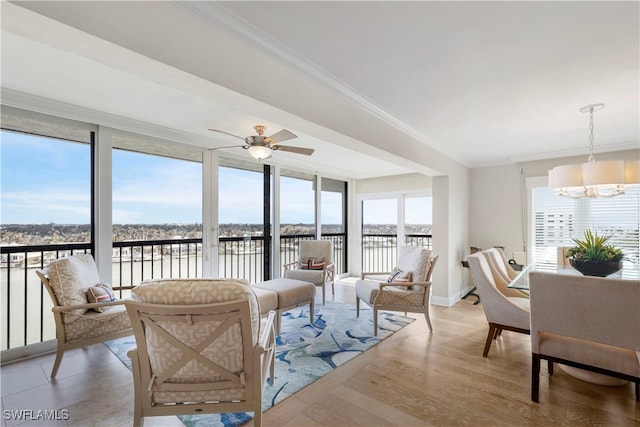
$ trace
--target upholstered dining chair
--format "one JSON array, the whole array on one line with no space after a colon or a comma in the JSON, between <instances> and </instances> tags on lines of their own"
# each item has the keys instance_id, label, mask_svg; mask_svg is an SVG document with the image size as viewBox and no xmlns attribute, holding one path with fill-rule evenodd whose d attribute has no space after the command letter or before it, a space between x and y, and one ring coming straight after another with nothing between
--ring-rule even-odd
<instances>
[{"instance_id":1,"label":"upholstered dining chair","mask_svg":"<svg viewBox=\"0 0 640 427\"><path fill-rule=\"evenodd\" d=\"M247 411L254 412L254 425L260 426L262 418L262 396L268 372L273 385L275 345L274 311L269 312L267 319L262 323L256 295L246 281L235 279L157 279L144 282L132 290L132 299L125 304L134 330L137 348L129 351L134 379L134 426L142 425L142 417Z\"/></svg>"},{"instance_id":2,"label":"upholstered dining chair","mask_svg":"<svg viewBox=\"0 0 640 427\"><path fill-rule=\"evenodd\" d=\"M502 249L498 248L492 248L482 251L486 258L493 276L494 281L498 290L508 297L514 297L529 298L528 293L522 290L511 288L508 287L511 281L515 279L518 273L510 267Z\"/></svg>"},{"instance_id":3,"label":"upholstered dining chair","mask_svg":"<svg viewBox=\"0 0 640 427\"><path fill-rule=\"evenodd\" d=\"M297 261L290 263L284 265L284 278L288 279L299 280L313 283L318 287L322 287L322 303L325 304L326 296L326 284L331 282L332 295L335 295L335 267L333 259L333 243L329 240L301 240L299 246L299 257Z\"/></svg>"},{"instance_id":4,"label":"upholstered dining chair","mask_svg":"<svg viewBox=\"0 0 640 427\"><path fill-rule=\"evenodd\" d=\"M484 349L483 356L487 357L492 341L496 339L502 330L507 330L526 334L530 334L529 305L529 299L518 296L507 296L498 287L495 280L496 272L492 268L486 254L481 252L468 256L469 267L478 291L489 327Z\"/></svg>"},{"instance_id":5,"label":"upholstered dining chair","mask_svg":"<svg viewBox=\"0 0 640 427\"><path fill-rule=\"evenodd\" d=\"M519 273L511 267L505 254L503 249L498 246L491 248L487 249L483 252L490 254L494 263L499 269L500 273L504 275L505 279L508 281L514 280Z\"/></svg>"},{"instance_id":6,"label":"upholstered dining chair","mask_svg":"<svg viewBox=\"0 0 640 427\"><path fill-rule=\"evenodd\" d=\"M393 272L379 273L362 273L362 279L356 282L356 313L359 318L361 300L373 309L373 319L374 335L377 336L378 324L378 312L382 310L419 313L424 314L429 330L433 332L432 324L430 319L429 310L431 291L431 278L438 256L432 257L430 250L417 246L404 246L399 249L397 265Z\"/></svg>"},{"instance_id":7,"label":"upholstered dining chair","mask_svg":"<svg viewBox=\"0 0 640 427\"><path fill-rule=\"evenodd\" d=\"M630 381L635 383L635 399L640 402L640 285L637 280L594 277L533 271L529 276L531 299L531 345L532 357L531 400L539 402L540 360L547 360L549 374L553 375L553 362ZM553 387L550 381L549 394Z\"/></svg>"},{"instance_id":8,"label":"upholstered dining chair","mask_svg":"<svg viewBox=\"0 0 640 427\"><path fill-rule=\"evenodd\" d=\"M116 300L110 285L101 281L92 254L78 254L52 261L44 270L37 270L36 273L50 295L56 328L57 349L54 363L51 373L51 378L55 378L66 350L82 347L129 335L133 333L123 300Z\"/></svg>"}]
</instances>

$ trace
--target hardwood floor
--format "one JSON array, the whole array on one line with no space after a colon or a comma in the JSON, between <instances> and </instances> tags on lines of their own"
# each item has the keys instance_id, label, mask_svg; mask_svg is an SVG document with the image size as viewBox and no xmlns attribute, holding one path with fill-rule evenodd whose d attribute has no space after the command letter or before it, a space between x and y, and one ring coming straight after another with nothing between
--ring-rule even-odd
<instances>
[{"instance_id":1,"label":"hardwood floor","mask_svg":"<svg viewBox=\"0 0 640 427\"><path fill-rule=\"evenodd\" d=\"M544 363L541 374L540 403L530 401L530 336L505 331L494 343L487 359L481 356L488 327L481 305L473 305L473 297L448 308L433 305L430 312L435 332L429 333L424 318L417 316L415 322L264 413L263 426L456 426L528 426L565 425L640 426L640 403L635 402L632 384L616 387L599 386L580 381L558 369L549 377ZM74 350L65 355L57 379L51 382L48 377L54 358L50 355L2 366L0 379L2 390L2 426L130 426L133 412L132 374L104 345L98 344L87 348ZM20 422L8 419L5 411L16 409L50 410L63 409L69 410L69 420ZM182 425L176 417L145 418L146 427ZM353 286L337 285L335 300L355 303Z\"/></svg>"}]
</instances>

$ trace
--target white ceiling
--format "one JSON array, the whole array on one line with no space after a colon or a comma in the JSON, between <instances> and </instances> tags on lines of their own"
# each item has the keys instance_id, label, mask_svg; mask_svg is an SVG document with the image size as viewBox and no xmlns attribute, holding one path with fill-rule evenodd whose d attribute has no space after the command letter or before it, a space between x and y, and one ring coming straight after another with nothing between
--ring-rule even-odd
<instances>
[{"instance_id":1,"label":"white ceiling","mask_svg":"<svg viewBox=\"0 0 640 427\"><path fill-rule=\"evenodd\" d=\"M65 2L18 2L21 7L2 2L2 74L3 102L22 98L11 95L28 94L82 108L67 108L69 116L184 141L209 148L237 142L232 138L210 134L207 128L219 128L244 136L252 134L252 125L266 123L269 134L285 127L300 137L287 143L317 149L311 158L278 152L273 159L283 164L357 178L439 170L437 165L400 149L400 145L433 154L434 150L468 167L587 153L588 117L577 110L585 105L602 101L607 107L595 116L596 151L613 151L638 147L640 123L640 2L253 2ZM374 132L383 123L395 131L373 133L349 129L349 122L362 129L364 111ZM182 44L187 36L201 35L201 43ZM163 20L172 24L162 26L162 39L152 31ZM320 101L338 96L351 104ZM24 7L64 22L67 26L35 14ZM202 49L209 49L212 55L202 55Z\"/></svg>"}]
</instances>

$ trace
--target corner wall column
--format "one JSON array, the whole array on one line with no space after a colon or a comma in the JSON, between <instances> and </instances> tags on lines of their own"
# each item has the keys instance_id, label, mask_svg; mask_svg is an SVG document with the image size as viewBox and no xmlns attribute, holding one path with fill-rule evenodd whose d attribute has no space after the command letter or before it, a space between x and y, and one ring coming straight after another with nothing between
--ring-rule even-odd
<instances>
[{"instance_id":1,"label":"corner wall column","mask_svg":"<svg viewBox=\"0 0 640 427\"><path fill-rule=\"evenodd\" d=\"M99 126L97 131L94 149L94 170L95 176L94 191L95 197L94 204L95 248L94 257L101 279L112 284L112 254L113 250L112 209L112 153L113 149L112 136L112 129L104 126Z\"/></svg>"}]
</instances>

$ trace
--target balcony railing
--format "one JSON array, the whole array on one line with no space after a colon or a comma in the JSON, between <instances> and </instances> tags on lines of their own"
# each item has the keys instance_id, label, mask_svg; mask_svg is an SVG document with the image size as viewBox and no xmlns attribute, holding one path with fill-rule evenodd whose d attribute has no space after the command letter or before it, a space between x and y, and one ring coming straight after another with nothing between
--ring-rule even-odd
<instances>
[{"instance_id":1,"label":"balcony railing","mask_svg":"<svg viewBox=\"0 0 640 427\"><path fill-rule=\"evenodd\" d=\"M396 265L397 234L362 234L362 272L390 272ZM405 245L418 246L422 246L431 249L431 244L432 236L425 234L407 234L405 237Z\"/></svg>"},{"instance_id":2,"label":"balcony railing","mask_svg":"<svg viewBox=\"0 0 640 427\"><path fill-rule=\"evenodd\" d=\"M2 323L0 337L0 346L2 350L19 347L55 338L55 326L51 312L52 303L49 296L45 294L44 288L39 279L32 270L41 269L50 262L58 258L80 253L90 253L91 245L87 243L73 243L69 244L18 246L1 246L1 276L0 304L2 316Z\"/></svg>"},{"instance_id":3,"label":"balcony railing","mask_svg":"<svg viewBox=\"0 0 640 427\"><path fill-rule=\"evenodd\" d=\"M0 303L2 318L2 324L0 336L0 347L4 350L41 342L55 338L55 327L51 313L52 304L42 285L33 270L42 269L53 260L80 253L91 253L91 246L88 242L68 244L16 246L3 246L1 250L2 264L0 283L2 287ZM131 288L146 279L167 277L192 278L201 276L202 272L201 254L202 250L201 239L177 239L171 240L113 242L112 267L112 286L120 298L127 297Z\"/></svg>"},{"instance_id":4,"label":"balcony railing","mask_svg":"<svg viewBox=\"0 0 640 427\"><path fill-rule=\"evenodd\" d=\"M248 236L244 237L219 237L219 277L242 278L247 280L252 283L258 282L264 280L264 236Z\"/></svg>"},{"instance_id":5,"label":"balcony railing","mask_svg":"<svg viewBox=\"0 0 640 427\"><path fill-rule=\"evenodd\" d=\"M79 253L91 253L91 246L88 242L68 244L17 246L1 246L0 309L0 349L5 350L45 341L55 338L55 327L51 313L52 304L34 270L43 268L53 260ZM131 288L144 280L156 278L202 278L202 239L191 239L178 239L113 242L112 263L112 285L119 298L128 297ZM264 238L260 236L246 237L220 237L219 242L219 277L243 278L253 283L264 280L263 262L264 256ZM282 263L297 260L299 240L314 239L312 235L282 236L280 246ZM328 234L322 237L334 241L334 257L336 264L336 272L343 272L345 263L344 250L345 234Z\"/></svg>"},{"instance_id":6,"label":"balcony railing","mask_svg":"<svg viewBox=\"0 0 640 427\"><path fill-rule=\"evenodd\" d=\"M299 243L303 240L314 240L316 235L310 234L302 235L281 235L280 240L280 253L282 265L297 261L299 256ZM336 274L341 274L345 272L346 260L346 252L345 247L346 237L346 233L328 233L322 235L322 240L331 240L333 244L333 256Z\"/></svg>"},{"instance_id":7,"label":"balcony railing","mask_svg":"<svg viewBox=\"0 0 640 427\"><path fill-rule=\"evenodd\" d=\"M196 238L186 239L148 240L138 241L121 241L113 242L112 265L112 279L114 288L128 289L144 280L159 278L196 278L202 276L202 239Z\"/></svg>"}]
</instances>

